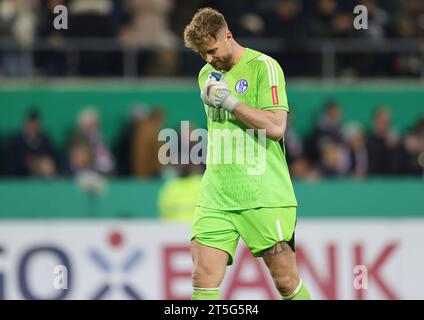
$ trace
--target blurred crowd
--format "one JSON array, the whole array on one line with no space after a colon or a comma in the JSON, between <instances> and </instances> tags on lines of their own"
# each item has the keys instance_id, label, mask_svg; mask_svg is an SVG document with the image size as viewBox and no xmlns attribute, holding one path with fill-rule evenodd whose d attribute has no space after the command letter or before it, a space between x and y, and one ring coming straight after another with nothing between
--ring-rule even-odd
<instances>
[{"instance_id":1,"label":"blurred crowd","mask_svg":"<svg viewBox=\"0 0 424 320\"><path fill-rule=\"evenodd\" d=\"M129 117L127 123L123 123L122 131L115 146L111 146L105 141L100 122L100 113L93 107L87 107L78 114L75 128L70 131L65 138L65 146L56 147L43 124L41 115L35 107L30 110L20 131L3 140L0 138L0 170L5 176L49 178L62 176L67 177L73 177L85 173L91 172L106 176L160 177L162 167L157 157L160 146L158 139L159 132L163 126L163 113L159 108L148 111L142 106L134 108Z\"/></svg>"},{"instance_id":2,"label":"blurred crowd","mask_svg":"<svg viewBox=\"0 0 424 320\"><path fill-rule=\"evenodd\" d=\"M323 110L314 128L304 139L300 139L289 123L285 138L285 143L287 151L287 159L293 178L316 179L322 177L352 177L360 179L370 176L391 176L424 175L424 116L419 119L401 136L392 126L390 110L384 106L380 106L375 109L372 121L372 126L367 130L360 122L343 122L343 108L335 101L328 101Z\"/></svg>"},{"instance_id":3,"label":"blurred crowd","mask_svg":"<svg viewBox=\"0 0 424 320\"><path fill-rule=\"evenodd\" d=\"M122 130L117 139L111 143L107 143L102 130L100 114L95 107L87 107L78 114L75 128L71 130L64 140L64 146L55 146L47 128L43 124L42 116L35 107L29 111L20 131L8 136L0 137L0 174L4 177L35 177L40 178L73 177L90 172L105 176L112 176L145 178L184 177L202 173L205 168L204 164L172 164L164 166L157 158L164 141L158 141L159 133L164 127L164 114L160 107L147 108L143 106L133 107L126 123L122 123ZM335 101L327 101L314 127L302 138L294 128L291 112L284 140L287 160L292 176L296 179L316 179L332 177L352 177L360 179L370 176L391 176L424 175L424 115L401 135L394 130L391 121L391 113L387 107L380 106L375 109L371 127L367 130L360 122L343 122L343 108ZM172 146L169 150L177 150L178 159L182 159L181 154L188 156L198 141L190 141L187 136L195 129L192 123L188 131L178 130L179 139L170 142ZM206 154L200 154L201 159L205 159ZM176 154L169 154L170 158Z\"/></svg>"},{"instance_id":4,"label":"blurred crowd","mask_svg":"<svg viewBox=\"0 0 424 320\"><path fill-rule=\"evenodd\" d=\"M285 43L284 49L268 52L278 59L289 76L316 76L320 74L321 60L320 53L308 51L305 40L335 38L339 39L360 38L377 41L388 38L405 39L422 37L424 33L424 2L420 0L275 0L249 1L201 0L197 1L177 0L0 0L0 40L10 39L13 43L3 43L0 52L0 75L24 76L30 73L46 76L121 76L125 68L132 68L134 73L140 76L195 76L201 63L200 59L193 60L193 53L182 50L182 36L184 28L199 7L210 6L219 9L226 17L231 29L236 37L249 37L254 39L273 38L275 44ZM342 75L365 76L417 76L421 74L423 62L418 51L403 53L337 53L337 72ZM353 26L354 15L353 9L356 4L366 5L369 16L367 30L355 30ZM68 30L55 30L53 21L59 15L52 12L57 5L65 5L69 13ZM74 41L84 37L97 38L106 42L86 42L90 50L80 51ZM39 48L31 54L22 54L21 49L27 49L32 47ZM128 60L123 59L130 50L135 50L135 56Z\"/></svg>"}]
</instances>

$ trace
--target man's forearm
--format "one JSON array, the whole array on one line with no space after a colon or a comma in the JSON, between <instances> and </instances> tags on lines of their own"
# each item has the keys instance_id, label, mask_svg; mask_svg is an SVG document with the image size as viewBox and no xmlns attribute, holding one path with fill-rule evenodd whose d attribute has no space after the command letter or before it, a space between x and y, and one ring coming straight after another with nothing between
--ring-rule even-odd
<instances>
[{"instance_id":1,"label":"man's forearm","mask_svg":"<svg viewBox=\"0 0 424 320\"><path fill-rule=\"evenodd\" d=\"M273 140L277 141L281 139L285 133L287 113L285 110L264 110L256 109L244 104L239 104L234 111L234 115L243 123L249 128L256 129L265 129L267 137Z\"/></svg>"}]
</instances>

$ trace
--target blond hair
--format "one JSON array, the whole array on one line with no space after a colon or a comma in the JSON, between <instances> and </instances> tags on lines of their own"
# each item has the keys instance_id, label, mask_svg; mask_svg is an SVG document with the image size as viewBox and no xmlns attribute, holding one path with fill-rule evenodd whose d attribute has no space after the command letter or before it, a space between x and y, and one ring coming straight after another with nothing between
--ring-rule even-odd
<instances>
[{"instance_id":1,"label":"blond hair","mask_svg":"<svg viewBox=\"0 0 424 320\"><path fill-rule=\"evenodd\" d=\"M217 39L217 35L219 31L223 28L228 28L227 22L222 14L216 10L209 8L200 8L197 12L193 17L190 23L186 27L184 32L184 36L185 46L194 50L197 51L203 46L209 42L211 38Z\"/></svg>"}]
</instances>

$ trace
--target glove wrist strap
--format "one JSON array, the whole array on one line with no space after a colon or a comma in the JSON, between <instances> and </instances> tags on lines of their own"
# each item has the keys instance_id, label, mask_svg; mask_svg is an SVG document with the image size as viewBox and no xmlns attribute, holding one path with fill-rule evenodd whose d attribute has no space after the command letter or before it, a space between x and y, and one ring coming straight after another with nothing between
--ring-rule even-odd
<instances>
[{"instance_id":1,"label":"glove wrist strap","mask_svg":"<svg viewBox=\"0 0 424 320\"><path fill-rule=\"evenodd\" d=\"M231 113L233 113L235 109L240 103L240 101L232 95L230 93L225 99L222 104L222 107Z\"/></svg>"}]
</instances>

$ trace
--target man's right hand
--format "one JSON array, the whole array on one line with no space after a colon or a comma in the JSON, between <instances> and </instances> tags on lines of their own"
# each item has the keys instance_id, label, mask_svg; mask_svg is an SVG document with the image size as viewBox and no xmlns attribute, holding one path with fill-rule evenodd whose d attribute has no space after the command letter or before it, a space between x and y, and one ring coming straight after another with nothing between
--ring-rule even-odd
<instances>
[{"instance_id":1,"label":"man's right hand","mask_svg":"<svg viewBox=\"0 0 424 320\"><path fill-rule=\"evenodd\" d=\"M215 103L214 98L211 94L211 89L215 87L215 86L219 86L223 88L225 87L225 84L217 80L214 76L210 75L209 75L201 91L201 98L204 103L205 104L212 107L218 108L221 106L219 106ZM215 89L213 93L215 93Z\"/></svg>"},{"instance_id":2,"label":"man's right hand","mask_svg":"<svg viewBox=\"0 0 424 320\"><path fill-rule=\"evenodd\" d=\"M218 108L222 107L223 108L232 113L234 110L240 103L231 93L229 89L228 85L224 79L217 80L215 76L210 75L207 80L201 92L201 97L203 101L206 105Z\"/></svg>"}]
</instances>

